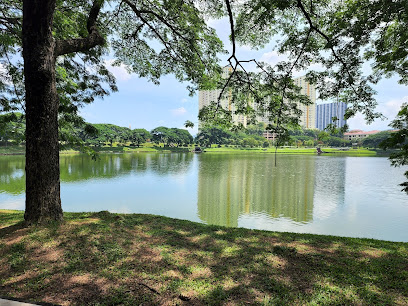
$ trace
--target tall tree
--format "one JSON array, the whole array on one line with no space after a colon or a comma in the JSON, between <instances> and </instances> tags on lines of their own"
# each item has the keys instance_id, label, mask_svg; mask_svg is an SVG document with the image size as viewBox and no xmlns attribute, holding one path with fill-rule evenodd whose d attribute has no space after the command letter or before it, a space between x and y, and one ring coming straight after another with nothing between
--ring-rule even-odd
<instances>
[{"instance_id":1,"label":"tall tree","mask_svg":"<svg viewBox=\"0 0 408 306\"><path fill-rule=\"evenodd\" d=\"M89 67L77 66L78 58L86 64L97 65L104 61L102 55L106 50L108 34L113 33L111 45L115 52L117 59L127 64L130 70L157 83L162 74L174 73L178 80L192 82L189 88L192 92L197 86L205 81L205 75L211 74L219 69L217 55L223 48L213 29L208 28L204 21L204 12L217 11L217 6L208 1L202 13L194 1L140 1L128 0L112 2L113 8L102 13L102 8L106 1L100 0L89 1L85 0L23 0L21 9L21 2L17 0L4 0L0 5L0 39L3 43L0 51L5 63L1 67L1 91L6 92L1 98L2 112L23 108L26 113L26 205L25 220L30 223L44 222L48 220L61 220L62 214L60 195L59 164L58 120L61 109L75 114L79 106L76 101L91 102L93 93L102 96L106 93L100 85L98 77L105 74L112 91L115 89L110 75L100 66L97 75L89 75ZM10 54L17 52L22 45L24 65L24 89L21 80L16 77L22 69L9 58ZM157 48L157 41L162 47Z\"/></svg>"},{"instance_id":2,"label":"tall tree","mask_svg":"<svg viewBox=\"0 0 408 306\"><path fill-rule=\"evenodd\" d=\"M60 191L59 152L58 131L58 112L59 102L56 84L56 61L58 56L75 52L85 51L98 45L102 45L106 42L97 29L96 20L101 8L101 1L94 1L87 22L88 37L66 40L55 40L52 34L56 0L23 0L23 6L22 46L23 50L25 87L26 127L26 201L25 220L31 223L42 222L48 219L55 220L62 220L62 214Z\"/></svg>"}]
</instances>

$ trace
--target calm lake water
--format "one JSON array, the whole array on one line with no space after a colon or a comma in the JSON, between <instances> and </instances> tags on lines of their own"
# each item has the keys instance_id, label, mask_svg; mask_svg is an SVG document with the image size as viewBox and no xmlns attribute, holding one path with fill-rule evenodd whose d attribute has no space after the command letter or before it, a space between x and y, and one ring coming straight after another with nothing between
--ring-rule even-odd
<instances>
[{"instance_id":1,"label":"calm lake water","mask_svg":"<svg viewBox=\"0 0 408 306\"><path fill-rule=\"evenodd\" d=\"M404 181L404 168L393 168L385 157L350 157L291 155L279 155L277 167L274 166L274 156L270 154L140 154L102 154L100 160L95 162L85 155L61 155L61 193L63 209L70 212L108 210L112 212L131 213L149 213L211 224L269 230L324 234L354 237L364 237L396 241L408 241L408 196L400 191L398 184ZM0 209L24 209L25 162L23 156L0 156Z\"/></svg>"}]
</instances>

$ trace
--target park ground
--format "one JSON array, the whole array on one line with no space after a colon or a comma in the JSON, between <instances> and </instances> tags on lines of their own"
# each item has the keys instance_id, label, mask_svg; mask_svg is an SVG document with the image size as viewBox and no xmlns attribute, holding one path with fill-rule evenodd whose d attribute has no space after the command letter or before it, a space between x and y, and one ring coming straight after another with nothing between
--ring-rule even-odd
<instances>
[{"instance_id":1,"label":"park ground","mask_svg":"<svg viewBox=\"0 0 408 306\"><path fill-rule=\"evenodd\" d=\"M408 305L408 243L306 234L272 232L207 225L157 216L134 214L125 215L106 212L92 213L65 213L65 222L39 226L24 227L22 211L0 210L0 295L35 302L45 302L64 305L130 305L151 304L174 305L232 305L251 304L268 305L325 304L348 305Z\"/></svg>"}]
</instances>

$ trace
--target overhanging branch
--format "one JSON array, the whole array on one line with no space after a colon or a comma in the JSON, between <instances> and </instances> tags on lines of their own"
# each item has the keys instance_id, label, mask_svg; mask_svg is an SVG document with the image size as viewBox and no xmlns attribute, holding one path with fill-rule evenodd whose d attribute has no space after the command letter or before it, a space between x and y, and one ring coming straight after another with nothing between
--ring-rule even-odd
<instances>
[{"instance_id":1,"label":"overhanging branch","mask_svg":"<svg viewBox=\"0 0 408 306\"><path fill-rule=\"evenodd\" d=\"M87 28L89 35L85 38L77 39L57 40L55 47L55 56L57 56L77 52L83 52L88 50L96 46L105 44L105 40L99 32L96 25L96 21L100 11L101 7L102 1L98 0L95 0L90 11L87 22Z\"/></svg>"}]
</instances>

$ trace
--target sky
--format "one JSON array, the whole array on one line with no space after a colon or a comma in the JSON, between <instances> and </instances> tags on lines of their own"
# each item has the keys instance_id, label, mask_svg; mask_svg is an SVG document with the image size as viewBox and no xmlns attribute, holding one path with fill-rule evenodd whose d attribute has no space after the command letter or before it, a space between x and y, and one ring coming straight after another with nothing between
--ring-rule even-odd
<instances>
[{"instance_id":1,"label":"sky","mask_svg":"<svg viewBox=\"0 0 408 306\"><path fill-rule=\"evenodd\" d=\"M186 88L188 84L179 82L171 75L162 77L159 85L155 85L146 79L140 78L133 74L129 74L124 66L116 67L112 66L113 58L106 58L106 64L117 80L118 92L113 93L102 100L98 99L93 104L86 106L81 110L81 114L88 123L109 123L132 128L144 128L148 130L161 126L183 128L186 119L195 123L195 127L189 130L194 136L197 132L198 122L198 93L191 97ZM408 102L408 86L398 85L396 76L379 82L374 88L377 92L376 98L378 103L377 111L381 112L387 119L383 120L378 119L368 126L360 113L353 118L348 120L349 129L374 130L383 130L390 129L389 124L395 117L403 102ZM252 50L247 46L240 46L237 51L238 59L256 59L273 65L286 57L273 50L273 42L261 50ZM229 34L229 22L225 19L219 20L210 20L209 25L216 29L218 35L223 42L226 49L230 52L232 48L228 38ZM223 60L222 65L227 65L227 55L220 58ZM370 71L370 67L368 63L364 67L365 71ZM304 72L296 72L295 76L304 75ZM317 100L317 103L329 102Z\"/></svg>"}]
</instances>

